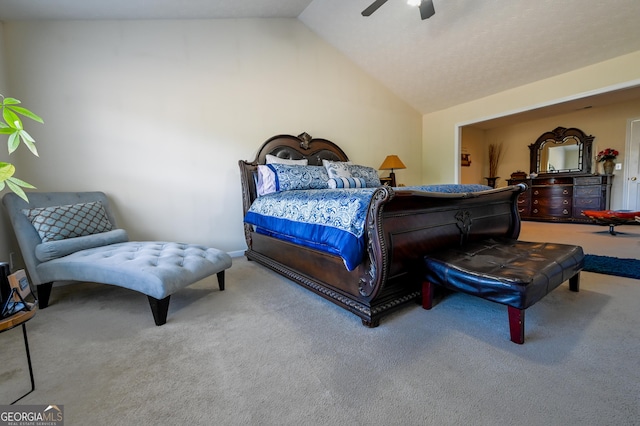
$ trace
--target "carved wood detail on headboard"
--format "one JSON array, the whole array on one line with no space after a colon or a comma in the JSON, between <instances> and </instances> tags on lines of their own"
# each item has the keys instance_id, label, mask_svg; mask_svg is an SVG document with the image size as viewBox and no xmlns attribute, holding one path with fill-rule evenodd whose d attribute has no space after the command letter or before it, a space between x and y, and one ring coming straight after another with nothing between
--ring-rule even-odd
<instances>
[{"instance_id":1,"label":"carved wood detail on headboard","mask_svg":"<svg viewBox=\"0 0 640 426\"><path fill-rule=\"evenodd\" d=\"M277 135L267 140L259 149L253 163L256 164L265 164L266 158L268 154L288 159L308 159L310 165L322 165L322 160L326 159L334 161L348 161L348 158L344 151L334 143L326 139L318 138L314 138L306 132L304 132L297 136L289 135Z\"/></svg>"}]
</instances>

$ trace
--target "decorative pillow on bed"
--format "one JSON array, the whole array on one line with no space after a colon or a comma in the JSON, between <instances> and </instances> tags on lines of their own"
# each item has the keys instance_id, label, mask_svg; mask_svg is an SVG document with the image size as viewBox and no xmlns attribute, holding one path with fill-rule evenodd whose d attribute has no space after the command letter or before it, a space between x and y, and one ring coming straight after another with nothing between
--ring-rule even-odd
<instances>
[{"instance_id":1,"label":"decorative pillow on bed","mask_svg":"<svg viewBox=\"0 0 640 426\"><path fill-rule=\"evenodd\" d=\"M352 162L338 162L326 160L323 160L323 164L327 170L329 178L340 178L344 177L348 178L352 177L365 179L366 187L376 187L381 186L381 184L377 171L371 167L352 164Z\"/></svg>"},{"instance_id":2,"label":"decorative pillow on bed","mask_svg":"<svg viewBox=\"0 0 640 426\"><path fill-rule=\"evenodd\" d=\"M330 178L328 181L328 187L332 189L341 188L366 188L366 184L364 179L360 178L346 177L342 177L340 178Z\"/></svg>"},{"instance_id":3,"label":"decorative pillow on bed","mask_svg":"<svg viewBox=\"0 0 640 426\"><path fill-rule=\"evenodd\" d=\"M348 166L352 164L350 161L345 162L333 161L324 159L322 162L327 171L329 178L351 177L351 173Z\"/></svg>"},{"instance_id":4,"label":"decorative pillow on bed","mask_svg":"<svg viewBox=\"0 0 640 426\"><path fill-rule=\"evenodd\" d=\"M329 177L325 168L321 166L296 166L280 164L270 164L266 166L271 169L275 175L275 191L315 189L326 189Z\"/></svg>"},{"instance_id":5,"label":"decorative pillow on bed","mask_svg":"<svg viewBox=\"0 0 640 426\"><path fill-rule=\"evenodd\" d=\"M268 154L267 156L266 154L266 164L277 164L300 165L308 165L308 159L298 159L300 160L286 159L282 158L272 155Z\"/></svg>"},{"instance_id":6,"label":"decorative pillow on bed","mask_svg":"<svg viewBox=\"0 0 640 426\"><path fill-rule=\"evenodd\" d=\"M60 240L110 231L112 230L112 225L108 218L103 206L98 200L97 202L82 203L70 205L56 206L41 208L23 209L22 211L29 219L41 237L42 242Z\"/></svg>"},{"instance_id":7,"label":"decorative pillow on bed","mask_svg":"<svg viewBox=\"0 0 640 426\"><path fill-rule=\"evenodd\" d=\"M276 187L275 174L273 170L266 165L258 165L257 185L256 187L258 196L262 196L271 193L276 192Z\"/></svg>"},{"instance_id":8,"label":"decorative pillow on bed","mask_svg":"<svg viewBox=\"0 0 640 426\"><path fill-rule=\"evenodd\" d=\"M352 177L357 178L362 178L365 182L367 187L371 187L372 188L376 187L381 186L381 184L378 173L374 168L366 166L358 165L349 165L349 169Z\"/></svg>"}]
</instances>

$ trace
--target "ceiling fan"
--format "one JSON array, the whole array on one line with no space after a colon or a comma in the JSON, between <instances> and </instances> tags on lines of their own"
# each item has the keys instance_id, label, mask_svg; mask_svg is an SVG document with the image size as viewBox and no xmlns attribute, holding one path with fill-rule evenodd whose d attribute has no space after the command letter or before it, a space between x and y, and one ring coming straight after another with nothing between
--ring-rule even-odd
<instances>
[{"instance_id":1,"label":"ceiling fan","mask_svg":"<svg viewBox=\"0 0 640 426\"><path fill-rule=\"evenodd\" d=\"M418 5L420 10L421 19L424 20L429 18L435 14L435 9L433 4L433 0L409 0L408 3L412 5ZM363 16L369 16L385 3L388 1L386 0L375 0L370 6L365 9L362 13Z\"/></svg>"}]
</instances>

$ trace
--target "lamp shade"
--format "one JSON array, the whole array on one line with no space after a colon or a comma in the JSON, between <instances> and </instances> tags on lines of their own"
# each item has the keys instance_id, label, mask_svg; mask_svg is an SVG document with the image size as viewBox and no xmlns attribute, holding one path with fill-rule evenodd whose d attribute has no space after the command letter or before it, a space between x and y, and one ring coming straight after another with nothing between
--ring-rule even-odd
<instances>
[{"instance_id":1,"label":"lamp shade","mask_svg":"<svg viewBox=\"0 0 640 426\"><path fill-rule=\"evenodd\" d=\"M381 170L405 169L406 167L402 162L397 155L390 155L385 158L385 159L382 164L379 168Z\"/></svg>"}]
</instances>

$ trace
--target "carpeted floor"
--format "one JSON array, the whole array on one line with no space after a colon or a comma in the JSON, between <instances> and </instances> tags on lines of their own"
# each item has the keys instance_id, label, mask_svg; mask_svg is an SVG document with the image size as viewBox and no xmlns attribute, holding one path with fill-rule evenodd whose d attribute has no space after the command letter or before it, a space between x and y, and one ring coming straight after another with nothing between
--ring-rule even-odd
<instances>
[{"instance_id":1,"label":"carpeted floor","mask_svg":"<svg viewBox=\"0 0 640 426\"><path fill-rule=\"evenodd\" d=\"M587 254L585 257L584 271L593 272L595 273L640 279L640 260L637 259L621 258L609 256L600 256Z\"/></svg>"},{"instance_id":2,"label":"carpeted floor","mask_svg":"<svg viewBox=\"0 0 640 426\"><path fill-rule=\"evenodd\" d=\"M378 328L366 329L357 317L252 262L237 257L227 274L226 291L218 291L214 276L173 295L167 325L155 327L145 296L121 288L81 283L54 287L50 307L41 311L27 324L37 387L20 404L64 404L65 425L487 425L637 425L640 414L640 360L638 352L640 337L640 287L634 279L583 272L580 293L573 293L564 284L526 311L526 343L520 346L510 342L506 307L461 294L451 294L428 312L415 304L384 318ZM637 251L640 238L604 236L593 226L523 223L522 240L568 242L583 245L586 252L614 256ZM0 334L0 403L13 400L29 387L21 331L17 329Z\"/></svg>"}]
</instances>

